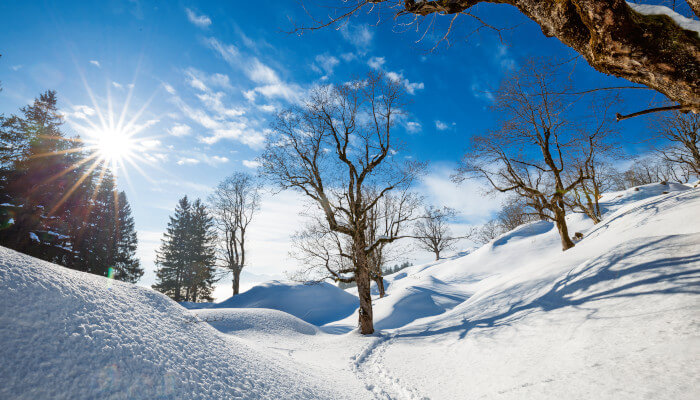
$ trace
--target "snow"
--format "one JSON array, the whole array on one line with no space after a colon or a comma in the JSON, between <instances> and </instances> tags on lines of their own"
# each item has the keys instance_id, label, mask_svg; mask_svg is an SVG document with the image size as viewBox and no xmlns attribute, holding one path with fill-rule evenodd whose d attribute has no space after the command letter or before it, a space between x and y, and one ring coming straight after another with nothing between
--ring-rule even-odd
<instances>
[{"instance_id":1,"label":"snow","mask_svg":"<svg viewBox=\"0 0 700 400\"><path fill-rule=\"evenodd\" d=\"M49 398L186 398L190 399L267 398L348 398L326 377L321 379L287 357L257 350L238 339L222 334L204 322L198 322L189 312L166 297L149 289L63 268L4 248L0 248L0 360L0 398L26 399Z\"/></svg>"},{"instance_id":2,"label":"snow","mask_svg":"<svg viewBox=\"0 0 700 400\"><path fill-rule=\"evenodd\" d=\"M254 287L245 292L230 298L220 303L212 304L204 304L203 307L210 308L266 308L280 310L297 317L311 324L320 325L346 317L355 311L359 302L358 298L326 282L308 285L292 282L275 280ZM187 308L197 308L202 306L187 303Z\"/></svg>"},{"instance_id":3,"label":"snow","mask_svg":"<svg viewBox=\"0 0 700 400\"><path fill-rule=\"evenodd\" d=\"M277 351L319 370L331 371L340 380L349 384L354 379L375 398L493 398L520 399L601 398L614 399L663 398L694 399L700 396L700 334L700 190L685 185L659 183L603 195L601 203L605 219L595 226L582 213L567 216L571 231L585 235L575 248L562 253L557 230L550 222L534 222L520 227L471 252L429 264L413 266L386 277L387 295L382 299L373 293L376 334L363 338L356 333L356 313L324 325L313 335L296 332L276 334L266 327L233 334L272 351Z\"/></svg>"},{"instance_id":4,"label":"snow","mask_svg":"<svg viewBox=\"0 0 700 400\"><path fill-rule=\"evenodd\" d=\"M700 398L700 225L700 188L677 184L656 184L603 195L600 202L605 216L597 226L580 213L567 216L571 233L581 232L584 238L573 248L563 253L556 228L550 222L533 222L506 233L478 249L433 263L413 266L386 277L387 295L381 299L373 292L376 334L365 336L357 334L357 297L330 285L311 286L274 280L210 307L187 310L151 290L74 272L0 248L0 307L0 358L0 398L13 397L94 397L143 396L228 398L240 393L261 397L418 399L422 398L577 399Z\"/></svg>"},{"instance_id":5,"label":"snow","mask_svg":"<svg viewBox=\"0 0 700 400\"><path fill-rule=\"evenodd\" d=\"M657 5L638 4L636 3L626 2L632 9L641 14L648 15L667 15L683 29L694 31L700 35L700 21L686 17L665 6Z\"/></svg>"}]
</instances>

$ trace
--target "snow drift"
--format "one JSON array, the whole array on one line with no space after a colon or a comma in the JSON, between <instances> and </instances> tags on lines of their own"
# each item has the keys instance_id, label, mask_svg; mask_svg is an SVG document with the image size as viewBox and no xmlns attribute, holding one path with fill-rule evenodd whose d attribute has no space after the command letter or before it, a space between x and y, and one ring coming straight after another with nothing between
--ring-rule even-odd
<instances>
[{"instance_id":1,"label":"snow drift","mask_svg":"<svg viewBox=\"0 0 700 400\"><path fill-rule=\"evenodd\" d=\"M0 398L56 398L200 398L204 399L227 398L337 398L345 395L291 360L262 352L232 337L223 335L163 295L138 286L66 269L4 248L0 248L0 367Z\"/></svg>"},{"instance_id":2,"label":"snow drift","mask_svg":"<svg viewBox=\"0 0 700 400\"><path fill-rule=\"evenodd\" d=\"M265 308L283 311L307 322L318 326L341 319L353 313L358 305L358 298L328 283L324 282L318 284L306 285L294 282L272 281L254 287L247 291L219 303L207 307L210 308ZM189 305L193 309L196 305Z\"/></svg>"}]
</instances>

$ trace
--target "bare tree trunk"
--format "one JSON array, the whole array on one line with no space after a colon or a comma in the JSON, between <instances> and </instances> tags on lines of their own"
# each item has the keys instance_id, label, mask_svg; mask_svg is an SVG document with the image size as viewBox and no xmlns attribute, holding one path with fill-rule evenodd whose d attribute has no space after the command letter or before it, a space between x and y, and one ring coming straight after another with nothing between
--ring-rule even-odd
<instances>
[{"instance_id":1,"label":"bare tree trunk","mask_svg":"<svg viewBox=\"0 0 700 400\"><path fill-rule=\"evenodd\" d=\"M561 238L562 245L562 249L565 251L575 246L569 235L567 225L565 219L566 214L562 203L561 206L554 210L554 216L555 222Z\"/></svg>"},{"instance_id":2,"label":"bare tree trunk","mask_svg":"<svg viewBox=\"0 0 700 400\"><path fill-rule=\"evenodd\" d=\"M385 292L383 278L381 275L377 275L373 280L377 286L380 298L382 298L385 296Z\"/></svg>"},{"instance_id":3,"label":"bare tree trunk","mask_svg":"<svg viewBox=\"0 0 700 400\"><path fill-rule=\"evenodd\" d=\"M240 278L241 269L236 269L232 270L233 279L232 280L233 296L239 294Z\"/></svg>"},{"instance_id":4,"label":"bare tree trunk","mask_svg":"<svg viewBox=\"0 0 700 400\"><path fill-rule=\"evenodd\" d=\"M373 321L373 314L371 298L371 288L370 284L371 280L368 256L366 250L366 243L364 235L365 228L361 226L356 232L353 245L354 249L355 276L358 290L358 294L360 306L358 311L359 315L359 319L358 323L361 334L371 334L374 332Z\"/></svg>"}]
</instances>

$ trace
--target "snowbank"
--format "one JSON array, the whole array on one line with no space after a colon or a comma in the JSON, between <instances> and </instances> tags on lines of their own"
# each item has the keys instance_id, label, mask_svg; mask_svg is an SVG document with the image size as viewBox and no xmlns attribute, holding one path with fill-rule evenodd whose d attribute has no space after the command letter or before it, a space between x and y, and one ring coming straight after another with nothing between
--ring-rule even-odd
<instances>
[{"instance_id":1,"label":"snowbank","mask_svg":"<svg viewBox=\"0 0 700 400\"><path fill-rule=\"evenodd\" d=\"M346 396L334 387L327 376L322 380L288 358L254 349L244 342L220 333L206 323L198 322L194 316L163 295L138 286L66 269L4 248L0 248L0 381L0 398L26 399L149 398L225 399L234 398L336 398Z\"/></svg>"},{"instance_id":2,"label":"snowbank","mask_svg":"<svg viewBox=\"0 0 700 400\"><path fill-rule=\"evenodd\" d=\"M464 257L406 269L406 275L393 281L385 298L374 300L376 326L385 328L382 336L365 349L356 366L378 396L449 398L630 398L698 398L700 394L700 339L697 328L700 324L700 190L677 184L655 184L604 195L601 201L606 214L597 226L578 213L567 217L571 232L582 232L585 238L567 252L562 252L557 231L547 222L530 223L505 234ZM444 312L434 305L437 296L458 293L467 300L443 303ZM425 318L423 309L437 313ZM406 317L395 324L397 314ZM348 319L331 325L349 324ZM420 298L416 293L430 293Z\"/></svg>"},{"instance_id":3,"label":"snowbank","mask_svg":"<svg viewBox=\"0 0 700 400\"><path fill-rule=\"evenodd\" d=\"M244 330L246 334L257 334L294 335L298 334L309 335L315 335L319 331L315 326L284 312L272 309L250 308L218 308L216 309L206 309L192 310L192 313L202 320L207 322L215 328L224 333L241 334Z\"/></svg>"},{"instance_id":4,"label":"snowbank","mask_svg":"<svg viewBox=\"0 0 700 400\"><path fill-rule=\"evenodd\" d=\"M359 302L358 298L328 283L323 282L318 284L308 285L292 282L272 281L254 287L247 291L222 302L214 304L209 308L265 308L283 311L307 322L318 326L347 317L355 311Z\"/></svg>"}]
</instances>

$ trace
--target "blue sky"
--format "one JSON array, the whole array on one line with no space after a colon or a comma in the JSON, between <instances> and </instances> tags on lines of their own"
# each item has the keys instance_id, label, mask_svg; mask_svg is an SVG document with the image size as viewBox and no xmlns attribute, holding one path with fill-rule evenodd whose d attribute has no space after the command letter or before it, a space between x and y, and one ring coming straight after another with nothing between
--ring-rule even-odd
<instances>
[{"instance_id":1,"label":"blue sky","mask_svg":"<svg viewBox=\"0 0 700 400\"><path fill-rule=\"evenodd\" d=\"M422 31L401 32L390 22L377 24L376 16L360 15L339 29L330 28L299 35L285 33L293 28L292 21L309 22L297 1L224 2L189 2L113 0L104 2L64 1L17 1L0 3L0 79L4 89L0 96L0 112L11 114L46 89L56 89L67 120L65 132L85 134L91 123L99 125L99 115L108 115L110 101L116 121L128 101L124 121L130 121L140 148L133 156L136 166L128 164L118 178L132 205L141 244L139 253L148 271L142 284L151 285L154 250L177 199L184 195L204 198L215 184L233 171L253 171L264 133L274 112L300 100L312 85L346 81L375 68L401 79L410 94L409 114L398 127L408 155L430 162L432 169L417 188L435 203L451 205L463 211L461 224L484 222L498 203L484 197L473 184L459 188L449 182L450 171L466 148L468 136L493 126L496 116L490 111L491 93L503 75L528 56L574 57L574 53L556 39L544 37L538 26L506 6L481 7L478 14L497 25L511 29L503 31L503 41L487 30L463 40L474 25L462 24L452 36L452 47L429 51L444 30L446 19L439 19L421 42ZM301 220L295 213L304 206L296 195L286 193L266 197L253 239L250 272L275 275L294 268L287 256L289 236ZM650 143L645 141L648 121L641 117L619 124L625 151L632 154L648 151ZM580 59L573 74L581 88L630 83L597 73ZM647 91L633 91L619 111L623 113L640 110L660 98Z\"/></svg>"}]
</instances>

